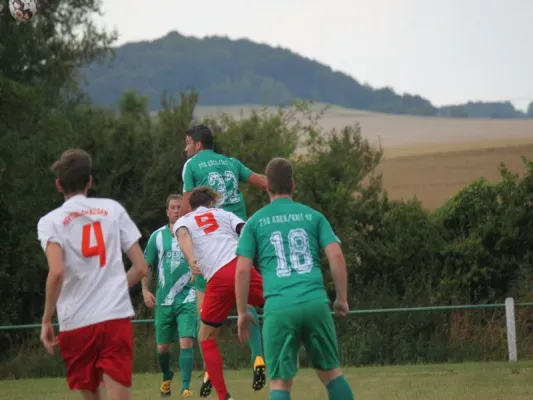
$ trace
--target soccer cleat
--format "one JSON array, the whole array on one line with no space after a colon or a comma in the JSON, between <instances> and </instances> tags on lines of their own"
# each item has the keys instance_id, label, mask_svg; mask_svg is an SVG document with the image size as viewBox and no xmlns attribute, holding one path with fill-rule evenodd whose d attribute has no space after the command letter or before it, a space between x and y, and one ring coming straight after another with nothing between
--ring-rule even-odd
<instances>
[{"instance_id":1,"label":"soccer cleat","mask_svg":"<svg viewBox=\"0 0 533 400\"><path fill-rule=\"evenodd\" d=\"M229 393L227 393L226 396L225 400L233 400L233 399Z\"/></svg>"},{"instance_id":2,"label":"soccer cleat","mask_svg":"<svg viewBox=\"0 0 533 400\"><path fill-rule=\"evenodd\" d=\"M183 398L187 398L192 397L193 393L188 389L186 389L182 391L181 396Z\"/></svg>"},{"instance_id":3,"label":"soccer cleat","mask_svg":"<svg viewBox=\"0 0 533 400\"><path fill-rule=\"evenodd\" d=\"M160 387L160 393L161 397L167 397L171 396L171 382L174 375L173 371L171 377L169 380L163 380Z\"/></svg>"},{"instance_id":4,"label":"soccer cleat","mask_svg":"<svg viewBox=\"0 0 533 400\"><path fill-rule=\"evenodd\" d=\"M161 397L167 397L171 396L171 380L163 380L160 387L160 393Z\"/></svg>"},{"instance_id":5,"label":"soccer cleat","mask_svg":"<svg viewBox=\"0 0 533 400\"><path fill-rule=\"evenodd\" d=\"M252 387L255 391L259 391L265 386L266 380L265 369L266 371L264 359L261 356L257 356L254 362L253 367L253 380Z\"/></svg>"},{"instance_id":6,"label":"soccer cleat","mask_svg":"<svg viewBox=\"0 0 533 400\"><path fill-rule=\"evenodd\" d=\"M205 397L209 396L212 390L212 383L210 379L209 375L206 370L204 374L203 379L200 390L200 397Z\"/></svg>"}]
</instances>

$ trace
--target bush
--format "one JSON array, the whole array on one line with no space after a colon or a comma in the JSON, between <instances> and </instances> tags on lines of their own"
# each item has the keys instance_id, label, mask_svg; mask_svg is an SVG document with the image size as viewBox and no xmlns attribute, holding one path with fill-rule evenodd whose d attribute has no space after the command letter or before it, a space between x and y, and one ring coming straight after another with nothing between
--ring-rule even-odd
<instances>
[{"instance_id":1,"label":"bush","mask_svg":"<svg viewBox=\"0 0 533 400\"><path fill-rule=\"evenodd\" d=\"M480 180L472 183L434 213L426 212L417 200L391 201L381 186L381 177L375 172L383 153L364 140L358 124L324 133L319 127L320 113L313 113L308 104L298 103L296 109L265 110L235 119L223 114L205 120L215 131L218 150L238 158L260 174L270 159L279 156L291 159L295 165L296 198L324 213L341 239L348 266L350 303L353 309L406 307L468 303L502 302L505 297L529 298L533 235L533 165L526 159L527 172L521 176L512 174L502 166L500 182L493 184ZM48 107L38 86L29 88L0 77L0 217L4 223L0 226L0 288L3 298L0 320L2 325L38 322L42 311L46 265L34 232L38 218L62 202L47 168L66 147L78 146L90 151L94 160L94 195L119 199L143 232L143 245L151 232L165 221L164 202L170 192L182 192L181 170L185 160L184 152L185 130L192 123L198 97L195 92L183 93L176 99L163 95L161 111L153 116L147 111L145 98L133 92L125 93L116 112L85 104L52 109ZM388 313L358 316L336 321L343 363L356 365L479 359L501 359L505 353L504 321L500 312L460 312L450 313ZM0 335L2 364L0 377L59 375L64 372L57 359L46 356L37 342L35 332ZM152 325L136 327L136 371L147 371L156 369ZM235 368L249 365L247 346L238 346L228 327L223 347L228 365ZM266 195L253 188L244 187L249 215L268 202ZM520 338L531 330L531 314L526 310L518 310ZM149 318L152 314L141 304L137 287L132 293L139 318ZM332 299L334 293L328 269L324 261L324 276ZM526 342L520 351L529 355L531 346Z\"/></svg>"}]
</instances>

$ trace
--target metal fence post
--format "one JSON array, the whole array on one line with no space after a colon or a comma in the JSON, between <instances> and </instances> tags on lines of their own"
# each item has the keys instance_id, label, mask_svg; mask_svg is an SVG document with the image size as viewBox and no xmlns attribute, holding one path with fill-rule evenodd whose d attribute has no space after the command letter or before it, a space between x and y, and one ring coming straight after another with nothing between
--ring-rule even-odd
<instances>
[{"instance_id":1,"label":"metal fence post","mask_svg":"<svg viewBox=\"0 0 533 400\"><path fill-rule=\"evenodd\" d=\"M514 298L509 297L505 299L505 307L506 323L507 333L508 351L509 361L513 362L517 360L517 343L516 332L515 309Z\"/></svg>"}]
</instances>

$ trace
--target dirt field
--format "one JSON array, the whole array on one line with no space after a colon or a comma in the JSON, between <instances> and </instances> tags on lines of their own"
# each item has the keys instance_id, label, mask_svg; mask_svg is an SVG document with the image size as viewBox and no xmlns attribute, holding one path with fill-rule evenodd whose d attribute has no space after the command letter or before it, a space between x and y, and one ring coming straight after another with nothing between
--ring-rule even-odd
<instances>
[{"instance_id":1,"label":"dirt field","mask_svg":"<svg viewBox=\"0 0 533 400\"><path fill-rule=\"evenodd\" d=\"M497 181L500 177L498 169L500 162L504 162L509 169L514 172L520 172L524 170L521 156L533 158L533 143L520 146L493 148L408 156L393 157L383 160L378 170L383 174L383 184L393 199L409 199L415 196L430 210L438 207L462 188L482 176L491 181Z\"/></svg>"},{"instance_id":2,"label":"dirt field","mask_svg":"<svg viewBox=\"0 0 533 400\"><path fill-rule=\"evenodd\" d=\"M462 188L481 176L492 181L500 179L498 169L500 162L504 162L512 171L519 172L524 170L520 156L533 157L533 120L487 120L399 116L333 107L326 112L321 121L321 125L327 130L357 123L361 125L362 133L372 144L381 143L385 152L383 161L378 170L383 174L383 182L391 197L395 199L409 199L416 195L428 209L436 208ZM197 111L198 117L223 112L238 117L241 110L245 113L253 107L249 106L237 106L233 107L199 107ZM317 111L324 106L316 105Z\"/></svg>"}]
</instances>

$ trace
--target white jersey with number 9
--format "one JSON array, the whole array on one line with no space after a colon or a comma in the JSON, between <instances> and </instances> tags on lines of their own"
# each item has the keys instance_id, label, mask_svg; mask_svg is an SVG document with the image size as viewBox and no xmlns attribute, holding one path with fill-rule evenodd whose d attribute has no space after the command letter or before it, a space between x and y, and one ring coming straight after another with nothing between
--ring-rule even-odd
<instances>
[{"instance_id":1,"label":"white jersey with number 9","mask_svg":"<svg viewBox=\"0 0 533 400\"><path fill-rule=\"evenodd\" d=\"M129 293L125 268L122 256L141 237L141 233L124 208L115 200L100 198L88 198L82 195L76 195L40 219L38 225L38 238L44 251L50 242L58 243L63 251L65 269L62 288L57 305L57 309L60 331L71 330L109 320L133 317L134 313Z\"/></svg>"},{"instance_id":2,"label":"white jersey with number 9","mask_svg":"<svg viewBox=\"0 0 533 400\"><path fill-rule=\"evenodd\" d=\"M220 208L207 208L202 206L180 218L174 225L173 230L175 234L180 227L186 227L192 240L194 249L194 253L199 265L200 270L207 281L221 268L233 260L236 256L236 251L239 237L236 231L237 226L245 222L233 213Z\"/></svg>"}]
</instances>

